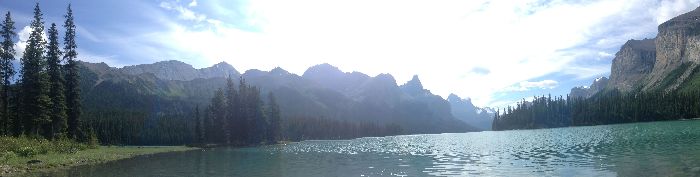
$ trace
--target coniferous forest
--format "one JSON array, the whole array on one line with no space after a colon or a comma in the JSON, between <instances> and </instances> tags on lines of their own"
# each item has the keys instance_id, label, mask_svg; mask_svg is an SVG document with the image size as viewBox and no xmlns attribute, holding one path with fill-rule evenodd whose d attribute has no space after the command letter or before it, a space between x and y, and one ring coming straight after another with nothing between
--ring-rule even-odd
<instances>
[{"instance_id":1,"label":"coniferous forest","mask_svg":"<svg viewBox=\"0 0 700 177\"><path fill-rule=\"evenodd\" d=\"M664 92L658 91L625 93L613 89L600 92L589 98L574 97L570 98L567 94L567 98L546 96L536 97L530 102L524 101L520 102L514 107L508 107L496 113L493 125L493 130L530 129L575 126L581 126L641 122L687 119L700 117L700 91L696 89L692 91Z\"/></svg>"},{"instance_id":2,"label":"coniferous forest","mask_svg":"<svg viewBox=\"0 0 700 177\"><path fill-rule=\"evenodd\" d=\"M38 137L49 139L67 138L85 142L92 141L95 137L91 128L81 121L81 112L78 68L76 64L77 54L77 45L75 41L76 31L72 9L68 6L63 24L64 34L62 40L59 36L59 27L54 22L50 24L47 33L45 33L45 24L39 4L37 3L31 23L31 31L24 51L15 51L13 40L17 35L11 13L7 12L3 21L1 35L3 39L0 64L0 73L2 77L2 84L0 98L1 109L0 113L2 124L0 131L3 135ZM16 54L21 53L19 71L15 71L13 63Z\"/></svg>"}]
</instances>

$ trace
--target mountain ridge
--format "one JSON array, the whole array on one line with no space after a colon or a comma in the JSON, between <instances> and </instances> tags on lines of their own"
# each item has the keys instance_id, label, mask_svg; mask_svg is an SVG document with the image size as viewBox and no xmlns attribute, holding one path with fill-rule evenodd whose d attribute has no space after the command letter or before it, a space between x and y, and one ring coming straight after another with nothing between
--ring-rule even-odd
<instances>
[{"instance_id":1,"label":"mountain ridge","mask_svg":"<svg viewBox=\"0 0 700 177\"><path fill-rule=\"evenodd\" d=\"M479 130L452 116L450 103L420 86L410 94L403 91L391 74L381 74L371 77L359 72L344 73L328 63L311 67L301 76L291 73L279 67L266 71L251 69L241 74L235 73L228 75L223 74L235 71L231 65L221 63L208 68L219 69L217 74L197 74L193 76L169 75L174 68L187 68L187 73L199 72L206 68L192 70L191 65L177 61L167 61L119 68L111 67L104 63L94 63L80 62L81 72L84 77L84 95L99 95L118 98L108 92L119 92L127 97L139 100L130 105L124 102L104 103L104 99L86 100L86 105L109 105L115 108L125 107L145 111L161 111L178 110L200 104L206 104L208 99L212 96L215 89L224 87L225 77L232 76L236 83L242 77L249 84L260 87L262 93L273 92L279 103L283 118L312 117L352 121L373 122L381 124L399 124L408 134L419 133L437 133L473 131ZM97 110L106 109L110 106L98 106L90 109ZM167 106L163 106L163 101L168 102ZM156 109L152 104L161 105Z\"/></svg>"},{"instance_id":2,"label":"mountain ridge","mask_svg":"<svg viewBox=\"0 0 700 177\"><path fill-rule=\"evenodd\" d=\"M127 74L135 75L145 73L152 73L157 77L166 80L178 80L187 81L199 78L226 77L228 76L237 77L241 74L231 65L225 62L218 63L210 67L195 69L192 65L176 60L167 60L165 61L161 61L150 64L143 64L126 66L116 69Z\"/></svg>"}]
</instances>

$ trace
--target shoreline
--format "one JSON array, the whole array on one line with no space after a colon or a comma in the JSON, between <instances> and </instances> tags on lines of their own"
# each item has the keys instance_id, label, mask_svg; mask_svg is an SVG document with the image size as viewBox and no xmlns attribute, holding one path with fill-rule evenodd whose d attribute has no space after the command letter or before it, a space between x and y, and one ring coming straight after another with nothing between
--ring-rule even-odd
<instances>
[{"instance_id":1,"label":"shoreline","mask_svg":"<svg viewBox=\"0 0 700 177\"><path fill-rule=\"evenodd\" d=\"M1 164L0 165L0 176L13 176L22 175L35 172L57 170L84 165L92 165L105 163L120 160L132 158L137 156L148 155L171 152L180 152L200 149L200 148L181 146L101 146L96 149L88 149L68 154L58 154L54 153L37 155L32 157L17 157ZM31 161L35 161L35 163L27 163Z\"/></svg>"}]
</instances>

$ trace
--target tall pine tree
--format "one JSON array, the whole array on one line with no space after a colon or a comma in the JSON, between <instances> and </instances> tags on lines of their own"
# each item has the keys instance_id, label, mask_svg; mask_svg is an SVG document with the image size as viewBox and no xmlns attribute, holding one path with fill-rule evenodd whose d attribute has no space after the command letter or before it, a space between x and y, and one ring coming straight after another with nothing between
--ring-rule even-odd
<instances>
[{"instance_id":1,"label":"tall pine tree","mask_svg":"<svg viewBox=\"0 0 700 177\"><path fill-rule=\"evenodd\" d=\"M199 105L198 104L195 108L194 116L195 126L195 135L194 140L195 138L195 143L200 144L204 144L204 134L202 122L199 109Z\"/></svg>"},{"instance_id":2,"label":"tall pine tree","mask_svg":"<svg viewBox=\"0 0 700 177\"><path fill-rule=\"evenodd\" d=\"M48 41L46 57L47 65L47 71L50 81L49 97L51 100L50 111L51 123L50 128L46 131L49 131L52 138L56 138L65 133L67 126L66 104L64 82L65 82L62 70L61 59L61 53L58 40L58 31L55 24L52 23L50 28L48 31Z\"/></svg>"},{"instance_id":3,"label":"tall pine tree","mask_svg":"<svg viewBox=\"0 0 700 177\"><path fill-rule=\"evenodd\" d=\"M236 127L237 135L242 143L248 143L250 138L250 133L251 127L250 120L249 116L250 116L247 104L248 96L248 87L244 78L240 76L239 80L238 99L236 100L238 104L236 111L236 116L235 123Z\"/></svg>"},{"instance_id":4,"label":"tall pine tree","mask_svg":"<svg viewBox=\"0 0 700 177\"><path fill-rule=\"evenodd\" d=\"M20 81L21 87L21 102L20 109L24 126L24 130L26 134L35 135L39 135L41 127L49 123L50 119L48 109L50 102L48 95L49 84L45 69L46 62L43 56L46 42L43 38L44 30L44 23L42 20L42 13L37 2L34 11L34 17L30 26L32 30L28 39L26 48L21 59L22 68L20 72L22 76ZM43 135L47 136L46 131Z\"/></svg>"},{"instance_id":5,"label":"tall pine tree","mask_svg":"<svg viewBox=\"0 0 700 177\"><path fill-rule=\"evenodd\" d=\"M69 137L76 139L82 136L82 133L80 127L81 106L80 99L79 76L77 63L76 59L78 54L76 50L77 46L75 39L76 35L76 26L74 22L73 14L70 3L67 9L67 13L64 17L66 18L64 25L65 29L66 29L64 39L64 54L63 58L66 63L65 68L65 78L66 82L65 86L66 94L65 92L67 110L66 108L68 128L67 131Z\"/></svg>"},{"instance_id":6,"label":"tall pine tree","mask_svg":"<svg viewBox=\"0 0 700 177\"><path fill-rule=\"evenodd\" d=\"M0 98L0 122L0 129L0 133L6 135L11 134L13 128L19 128L20 124L15 124L16 120L12 119L10 111L10 82L15 73L13 64L12 63L15 59L15 53L13 39L16 36L14 22L11 17L11 12L6 12L5 19L2 23L2 29L0 33L3 39L1 46L0 61L0 77L2 78L0 90L1 91Z\"/></svg>"},{"instance_id":7,"label":"tall pine tree","mask_svg":"<svg viewBox=\"0 0 700 177\"><path fill-rule=\"evenodd\" d=\"M276 101L276 99L273 93L269 91L268 97L269 101L268 102L267 113L266 115L268 119L267 137L267 141L270 143L275 143L280 140L281 124L279 107Z\"/></svg>"},{"instance_id":8,"label":"tall pine tree","mask_svg":"<svg viewBox=\"0 0 700 177\"><path fill-rule=\"evenodd\" d=\"M235 89L233 80L230 76L227 78L226 95L227 99L226 110L227 111L226 118L227 126L224 131L229 141L228 143L235 142L233 143L237 143L241 140L237 136L233 136L234 134L238 134L237 130L238 122L235 121L238 115L237 111L238 103L238 94Z\"/></svg>"},{"instance_id":9,"label":"tall pine tree","mask_svg":"<svg viewBox=\"0 0 700 177\"><path fill-rule=\"evenodd\" d=\"M225 94L223 89L218 89L215 94L211 101L210 110L212 114L212 120L213 118L215 132L219 133L214 135L213 136L216 142L221 143L227 143L228 141L225 131L226 127L227 127L226 122L226 101Z\"/></svg>"}]
</instances>

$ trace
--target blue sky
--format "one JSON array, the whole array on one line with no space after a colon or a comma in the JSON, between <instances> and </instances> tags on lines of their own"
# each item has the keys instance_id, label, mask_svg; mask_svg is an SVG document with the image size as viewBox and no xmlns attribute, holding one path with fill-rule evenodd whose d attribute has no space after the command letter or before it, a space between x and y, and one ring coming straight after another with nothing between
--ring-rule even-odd
<instances>
[{"instance_id":1,"label":"blue sky","mask_svg":"<svg viewBox=\"0 0 700 177\"><path fill-rule=\"evenodd\" d=\"M470 98L478 106L501 106L542 94L564 95L574 86L588 85L597 77L608 76L612 59L622 44L630 39L652 38L656 35L657 25L675 16L699 7L700 0L678 0L672 1L636 0L563 1L545 0L455 0L433 1L401 0L297 0L293 1L255 0L248 1L210 0L73 0L45 0L40 2L48 26L52 22L62 25L66 4L72 2L78 28L79 59L93 62L103 62L116 67L174 59L190 63L199 69L225 60L241 71L252 69L269 70L278 66L300 75L309 67L321 63L329 63L347 72L358 71L373 75L390 72L401 85L417 73L425 88L444 97L451 93ZM0 0L0 12L12 11L21 38L26 35L35 1L17 0Z\"/></svg>"}]
</instances>

